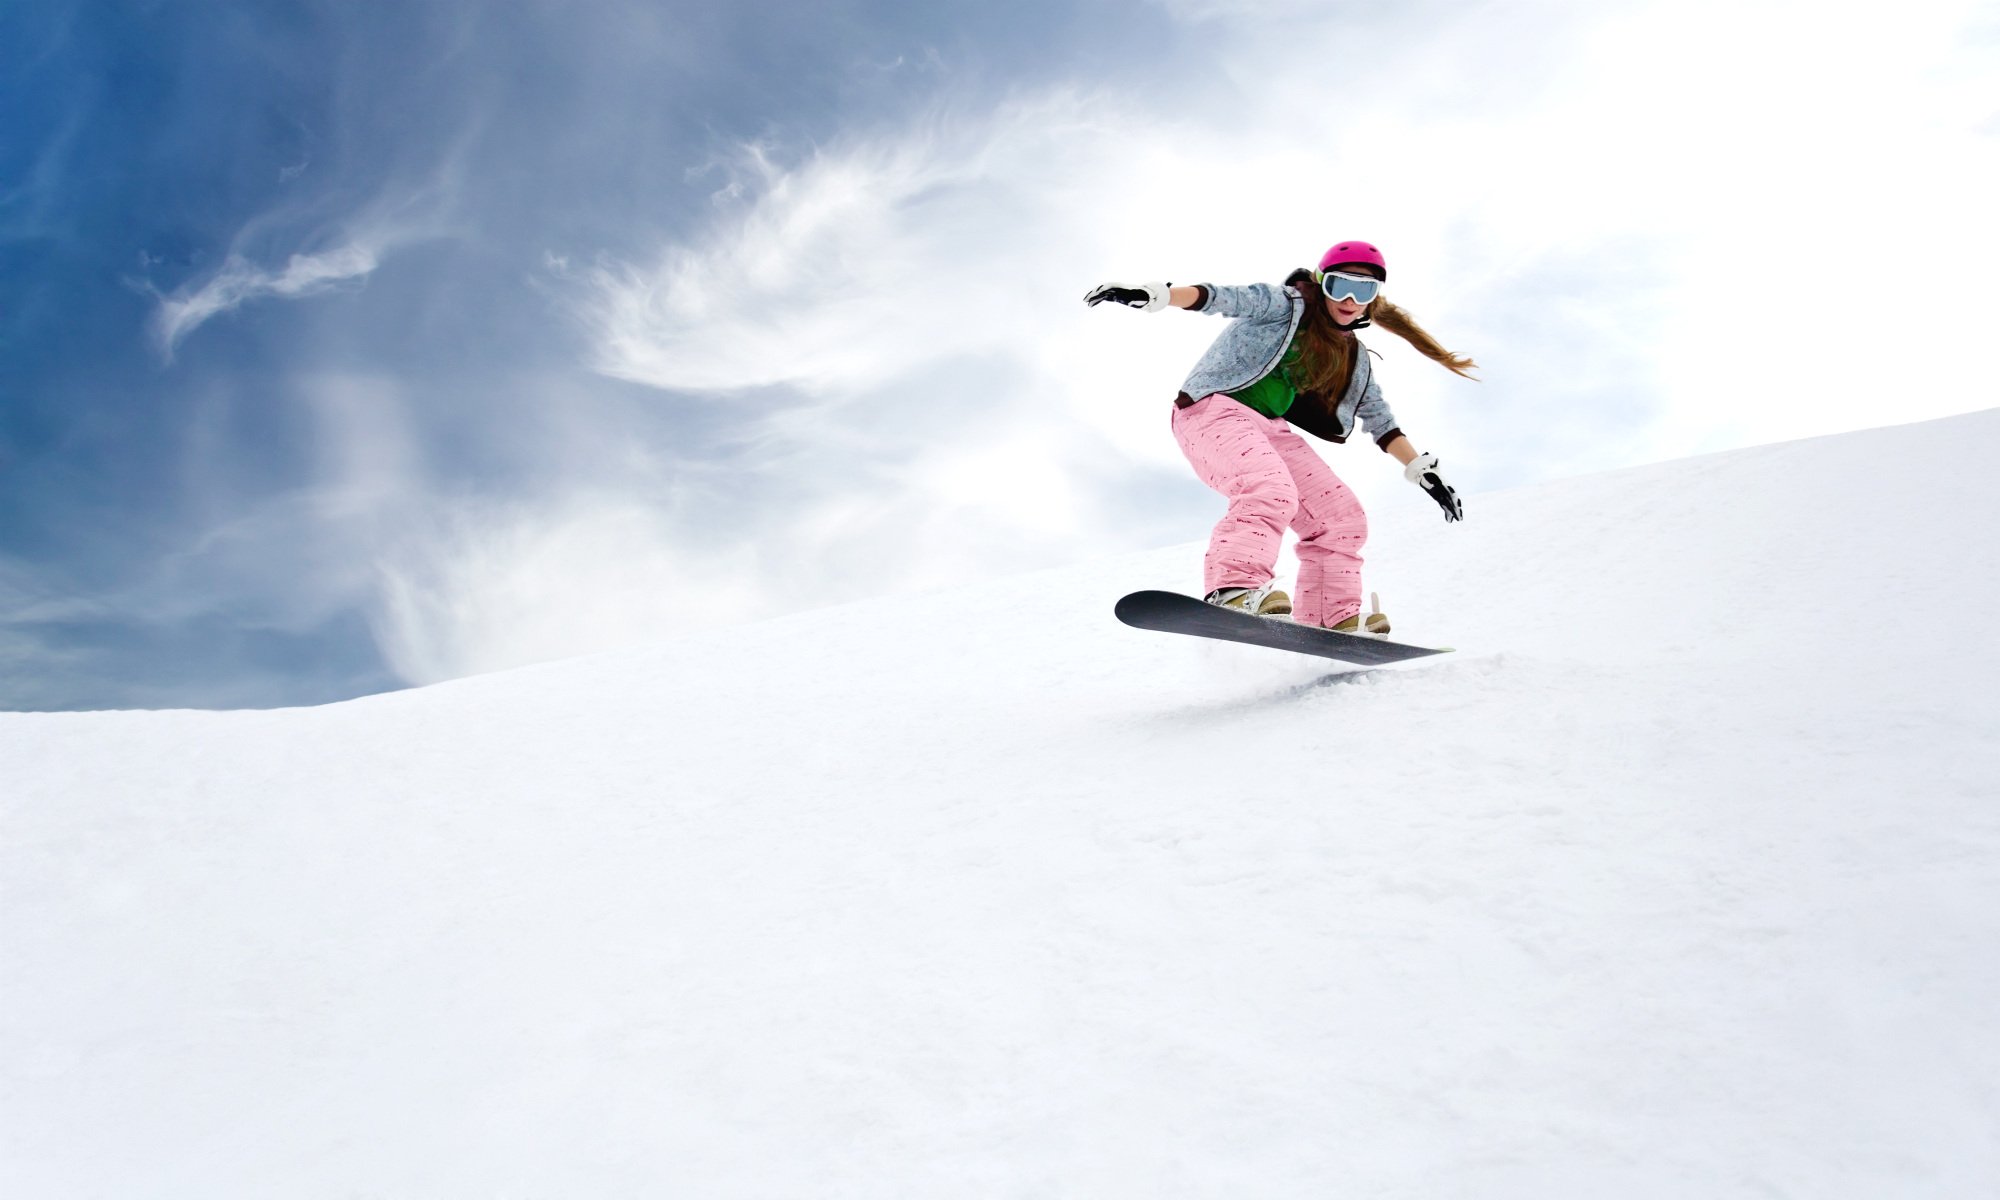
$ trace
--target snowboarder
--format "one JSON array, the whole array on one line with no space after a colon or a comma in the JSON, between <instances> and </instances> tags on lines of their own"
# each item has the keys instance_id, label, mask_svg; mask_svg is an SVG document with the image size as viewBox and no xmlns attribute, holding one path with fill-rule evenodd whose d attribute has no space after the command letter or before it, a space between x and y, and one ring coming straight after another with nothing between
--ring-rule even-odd
<instances>
[{"instance_id":1,"label":"snowboarder","mask_svg":"<svg viewBox=\"0 0 2000 1200\"><path fill-rule=\"evenodd\" d=\"M1444 367L1470 379L1473 360L1445 349L1382 293L1387 273L1384 255L1370 243L1344 240L1326 251L1315 270L1296 269L1279 285L1101 284L1085 294L1087 306L1110 301L1148 312L1173 307L1234 318L1207 350L1181 387L1172 418L1174 436L1199 477L1228 500L1227 512L1213 531L1204 564L1204 597L1210 603L1348 632L1388 633L1387 616L1361 613L1361 549L1367 535L1366 515L1351 491L1293 429L1336 443L1344 442L1359 424L1442 509L1446 522L1463 519L1462 503L1440 473L1436 455L1417 452L1386 405L1355 331L1377 322ZM1297 604L1271 584L1286 527L1298 532Z\"/></svg>"}]
</instances>

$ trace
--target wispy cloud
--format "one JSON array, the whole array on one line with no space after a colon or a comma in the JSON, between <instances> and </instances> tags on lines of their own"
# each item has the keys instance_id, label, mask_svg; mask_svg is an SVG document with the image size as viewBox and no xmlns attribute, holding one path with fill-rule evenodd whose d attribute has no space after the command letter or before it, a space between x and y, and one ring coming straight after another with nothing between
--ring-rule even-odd
<instances>
[{"instance_id":1,"label":"wispy cloud","mask_svg":"<svg viewBox=\"0 0 2000 1200\"><path fill-rule=\"evenodd\" d=\"M306 159L280 168L280 182L288 186L282 198L242 222L220 267L165 294L143 283L158 299L148 325L152 344L161 357L170 361L179 344L207 323L252 303L269 300L299 300L363 287L391 253L408 245L464 235L462 223L469 147L478 137L479 121L469 121L465 127L427 143L433 151L417 166L386 171L364 203L352 204L336 179L326 179L311 187L298 183L310 162ZM273 245L304 247L282 257L256 249Z\"/></svg>"},{"instance_id":2,"label":"wispy cloud","mask_svg":"<svg viewBox=\"0 0 2000 1200\"><path fill-rule=\"evenodd\" d=\"M720 217L698 242L670 245L651 264L605 263L590 271L578 307L596 347L595 367L608 375L674 390L713 392L786 384L817 392L873 386L944 358L1003 346L1048 300L1034 291L1090 222L1062 218L1065 209L1093 205L1064 174L1111 150L1130 121L1108 98L1062 90L976 113L936 111L910 126L857 133L784 164L770 147L746 146L716 196ZM1116 200L1104 195L1095 206L1109 212Z\"/></svg>"},{"instance_id":3,"label":"wispy cloud","mask_svg":"<svg viewBox=\"0 0 2000 1200\"><path fill-rule=\"evenodd\" d=\"M159 299L149 327L155 345L163 357L171 358L179 343L205 323L251 302L269 298L294 299L317 295L339 287L357 285L378 268L381 259L377 246L353 242L323 252L292 254L280 268L266 268L239 254L231 254L216 272Z\"/></svg>"},{"instance_id":4,"label":"wispy cloud","mask_svg":"<svg viewBox=\"0 0 2000 1200\"><path fill-rule=\"evenodd\" d=\"M705 623L754 619L770 611L749 582L754 554L744 549L705 552L689 544L667 509L628 494L582 490L560 498L511 503L462 503L440 506L422 516L401 553L388 554L380 563L373 614L378 641L393 670L412 683L428 683L685 633Z\"/></svg>"}]
</instances>

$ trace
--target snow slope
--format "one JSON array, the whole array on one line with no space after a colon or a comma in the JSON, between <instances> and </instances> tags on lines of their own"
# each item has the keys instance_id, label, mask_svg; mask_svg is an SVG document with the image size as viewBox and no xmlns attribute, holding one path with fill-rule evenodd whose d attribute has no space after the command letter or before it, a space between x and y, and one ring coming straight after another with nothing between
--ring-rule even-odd
<instances>
[{"instance_id":1,"label":"snow slope","mask_svg":"<svg viewBox=\"0 0 2000 1200\"><path fill-rule=\"evenodd\" d=\"M17 1197L1989 1197L2000 1193L2000 661L1991 630L2000 584L1987 464L2000 459L2000 410L1469 497L1467 523L1446 527L1415 489L1378 506L1369 577L1406 636L1460 646L1452 657L1356 675L1277 653L1124 630L1109 609L1124 590L1194 586L1198 544L886 604L825 611L655 646L303 711L0 714L0 1189ZM1334 453L1337 468L1380 469L1367 455Z\"/></svg>"}]
</instances>

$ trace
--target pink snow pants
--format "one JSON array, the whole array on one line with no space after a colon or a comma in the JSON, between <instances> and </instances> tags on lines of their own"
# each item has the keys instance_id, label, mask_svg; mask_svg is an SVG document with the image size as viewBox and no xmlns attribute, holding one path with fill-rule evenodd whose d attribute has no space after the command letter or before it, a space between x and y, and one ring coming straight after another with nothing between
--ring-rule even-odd
<instances>
[{"instance_id":1,"label":"pink snow pants","mask_svg":"<svg viewBox=\"0 0 2000 1200\"><path fill-rule=\"evenodd\" d=\"M1352 492L1284 420L1265 416L1224 394L1214 394L1173 412L1172 427L1177 441L1200 479L1227 499L1228 509L1213 531L1204 563L1204 595L1225 587L1259 588L1272 581L1286 528L1297 530L1299 563L1293 619L1303 624L1332 625L1361 611L1361 549L1367 538L1366 515Z\"/></svg>"}]
</instances>

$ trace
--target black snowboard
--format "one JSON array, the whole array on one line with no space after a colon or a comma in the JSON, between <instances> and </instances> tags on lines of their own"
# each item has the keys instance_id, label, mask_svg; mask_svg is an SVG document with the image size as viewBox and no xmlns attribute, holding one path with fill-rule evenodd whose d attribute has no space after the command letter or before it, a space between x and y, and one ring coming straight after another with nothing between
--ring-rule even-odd
<instances>
[{"instance_id":1,"label":"black snowboard","mask_svg":"<svg viewBox=\"0 0 2000 1200\"><path fill-rule=\"evenodd\" d=\"M1218 639L1298 652L1362 665L1378 665L1449 652L1449 648L1427 648L1298 624L1282 618L1261 617L1221 607L1181 594L1162 591L1139 591L1123 597L1115 604L1115 614L1122 623L1138 628Z\"/></svg>"}]
</instances>

